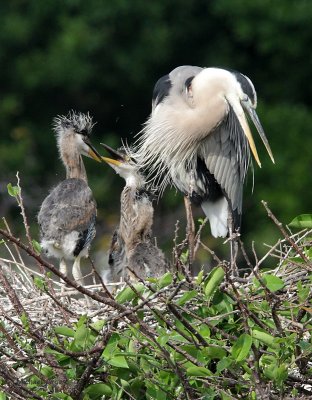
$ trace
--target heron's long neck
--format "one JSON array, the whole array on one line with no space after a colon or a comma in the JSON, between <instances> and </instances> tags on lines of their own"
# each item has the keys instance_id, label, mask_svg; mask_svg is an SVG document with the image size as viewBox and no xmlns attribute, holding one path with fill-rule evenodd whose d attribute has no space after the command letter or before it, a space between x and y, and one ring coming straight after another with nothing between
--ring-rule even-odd
<instances>
[{"instance_id":1,"label":"heron's long neck","mask_svg":"<svg viewBox=\"0 0 312 400\"><path fill-rule=\"evenodd\" d=\"M119 230L126 246L126 253L128 254L138 243L143 242L150 236L153 220L153 213L154 211L151 203L147 196L139 196L139 191L144 188L144 184L137 186L127 179L125 188L123 190L121 196L120 223ZM143 177L142 178L142 183L144 182Z\"/></svg>"},{"instance_id":2,"label":"heron's long neck","mask_svg":"<svg viewBox=\"0 0 312 400\"><path fill-rule=\"evenodd\" d=\"M66 178L75 178L82 179L87 182L87 177L85 167L83 162L82 157L79 153L75 157L65 164L66 172Z\"/></svg>"},{"instance_id":3,"label":"heron's long neck","mask_svg":"<svg viewBox=\"0 0 312 400\"><path fill-rule=\"evenodd\" d=\"M85 167L80 154L77 148L74 137L69 136L68 138L64 139L60 144L60 149L61 157L66 169L66 178L75 178L82 179L87 183L87 175Z\"/></svg>"}]
</instances>

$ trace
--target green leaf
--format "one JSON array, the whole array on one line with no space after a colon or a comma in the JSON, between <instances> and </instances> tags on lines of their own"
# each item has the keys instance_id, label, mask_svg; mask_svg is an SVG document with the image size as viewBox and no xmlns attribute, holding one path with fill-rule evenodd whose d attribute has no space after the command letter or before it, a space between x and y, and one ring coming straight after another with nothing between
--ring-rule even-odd
<instances>
[{"instance_id":1,"label":"green leaf","mask_svg":"<svg viewBox=\"0 0 312 400\"><path fill-rule=\"evenodd\" d=\"M196 297L197 293L197 291L193 290L191 291L185 292L176 302L177 305L181 306L183 305L190 300L195 297Z\"/></svg>"},{"instance_id":2,"label":"green leaf","mask_svg":"<svg viewBox=\"0 0 312 400\"><path fill-rule=\"evenodd\" d=\"M46 287L45 283L44 278L38 276L34 276L33 280L36 287L40 289L42 291L44 291Z\"/></svg>"},{"instance_id":3,"label":"green leaf","mask_svg":"<svg viewBox=\"0 0 312 400\"><path fill-rule=\"evenodd\" d=\"M184 264L186 264L188 260L189 255L189 251L187 249L185 252L181 253L180 258L181 262Z\"/></svg>"},{"instance_id":4,"label":"green leaf","mask_svg":"<svg viewBox=\"0 0 312 400\"><path fill-rule=\"evenodd\" d=\"M211 330L210 329L207 325L204 324L199 327L199 332L201 335L202 336L206 339L210 338L211 334Z\"/></svg>"},{"instance_id":5,"label":"green leaf","mask_svg":"<svg viewBox=\"0 0 312 400\"><path fill-rule=\"evenodd\" d=\"M250 335L243 333L238 339L233 346L232 349L231 353L234 359L238 362L242 361L246 359L249 353L252 343L252 338Z\"/></svg>"},{"instance_id":6,"label":"green leaf","mask_svg":"<svg viewBox=\"0 0 312 400\"><path fill-rule=\"evenodd\" d=\"M108 359L113 357L114 353L119 350L117 348L120 337L117 333L113 333L110 338L107 344L106 345L104 350L102 354L102 357L107 360Z\"/></svg>"},{"instance_id":7,"label":"green leaf","mask_svg":"<svg viewBox=\"0 0 312 400\"><path fill-rule=\"evenodd\" d=\"M41 245L35 240L33 238L32 243L33 248L38 255L41 253L42 249L41 250Z\"/></svg>"},{"instance_id":8,"label":"green leaf","mask_svg":"<svg viewBox=\"0 0 312 400\"><path fill-rule=\"evenodd\" d=\"M112 358L108 360L107 359L107 363L113 366L120 368L129 368L126 358L123 356L116 356Z\"/></svg>"},{"instance_id":9,"label":"green leaf","mask_svg":"<svg viewBox=\"0 0 312 400\"><path fill-rule=\"evenodd\" d=\"M23 312L20 317L22 323L24 328L25 328L26 331L29 331L29 320L27 314L24 312Z\"/></svg>"},{"instance_id":10,"label":"green leaf","mask_svg":"<svg viewBox=\"0 0 312 400\"><path fill-rule=\"evenodd\" d=\"M156 339L158 343L162 346L164 346L168 341L170 337L168 336L170 335L164 335L166 334L162 335L161 335Z\"/></svg>"},{"instance_id":11,"label":"green leaf","mask_svg":"<svg viewBox=\"0 0 312 400\"><path fill-rule=\"evenodd\" d=\"M90 344L91 332L90 328L88 328L84 325L82 325L78 327L74 335L74 340L75 338L74 344L79 348L84 350L87 349Z\"/></svg>"},{"instance_id":12,"label":"green leaf","mask_svg":"<svg viewBox=\"0 0 312 400\"><path fill-rule=\"evenodd\" d=\"M221 347L209 347L206 349L206 353L209 358L214 359L222 359L226 357L227 352Z\"/></svg>"},{"instance_id":13,"label":"green leaf","mask_svg":"<svg viewBox=\"0 0 312 400\"><path fill-rule=\"evenodd\" d=\"M160 278L158 284L160 289L161 289L171 284L173 279L172 274L169 272L167 272Z\"/></svg>"},{"instance_id":14,"label":"green leaf","mask_svg":"<svg viewBox=\"0 0 312 400\"><path fill-rule=\"evenodd\" d=\"M100 399L103 396L111 396L112 392L112 390L110 386L106 384L102 383L97 383L89 386L84 390L84 395L88 395L92 400Z\"/></svg>"},{"instance_id":15,"label":"green leaf","mask_svg":"<svg viewBox=\"0 0 312 400\"><path fill-rule=\"evenodd\" d=\"M8 193L9 195L16 198L20 193L20 190L18 186L12 186L12 185L10 182L8 185L7 183L7 187Z\"/></svg>"},{"instance_id":16,"label":"green leaf","mask_svg":"<svg viewBox=\"0 0 312 400\"><path fill-rule=\"evenodd\" d=\"M70 337L75 337L75 331L72 329L66 326L56 326L54 329L55 333L63 336Z\"/></svg>"},{"instance_id":17,"label":"green leaf","mask_svg":"<svg viewBox=\"0 0 312 400\"><path fill-rule=\"evenodd\" d=\"M100 320L96 321L94 323L90 324L90 328L91 327L95 330L99 332L100 330L101 332L101 330L105 324L105 321L103 320Z\"/></svg>"},{"instance_id":18,"label":"green leaf","mask_svg":"<svg viewBox=\"0 0 312 400\"><path fill-rule=\"evenodd\" d=\"M0 400L6 400L7 398L6 394L4 392L0 392Z\"/></svg>"},{"instance_id":19,"label":"green leaf","mask_svg":"<svg viewBox=\"0 0 312 400\"><path fill-rule=\"evenodd\" d=\"M208 369L204 367L201 367L196 366L192 367L188 367L186 372L187 374L187 376L212 376L212 372Z\"/></svg>"},{"instance_id":20,"label":"green leaf","mask_svg":"<svg viewBox=\"0 0 312 400\"><path fill-rule=\"evenodd\" d=\"M285 364L281 364L276 370L276 380L278 384L279 385L280 385L287 379L288 375L288 369L286 365Z\"/></svg>"},{"instance_id":21,"label":"green leaf","mask_svg":"<svg viewBox=\"0 0 312 400\"><path fill-rule=\"evenodd\" d=\"M301 214L295 218L290 222L289 226L294 228L305 229L303 228L311 229L312 227L312 214Z\"/></svg>"},{"instance_id":22,"label":"green leaf","mask_svg":"<svg viewBox=\"0 0 312 400\"><path fill-rule=\"evenodd\" d=\"M219 373L228 368L233 362L229 357L226 357L222 359L217 363L217 372Z\"/></svg>"},{"instance_id":23,"label":"green leaf","mask_svg":"<svg viewBox=\"0 0 312 400\"><path fill-rule=\"evenodd\" d=\"M271 335L265 332L258 329L253 329L252 332L252 336L253 338L258 340L266 345L271 346L269 347L275 348L279 346L275 343L274 342L274 337Z\"/></svg>"},{"instance_id":24,"label":"green leaf","mask_svg":"<svg viewBox=\"0 0 312 400\"><path fill-rule=\"evenodd\" d=\"M77 322L76 324L77 328L83 325L85 325L86 321L87 323L88 318L86 314L82 315L81 316Z\"/></svg>"},{"instance_id":25,"label":"green leaf","mask_svg":"<svg viewBox=\"0 0 312 400\"><path fill-rule=\"evenodd\" d=\"M213 268L209 275L207 283L205 289L205 295L208 297L210 297L219 286L222 281L223 281L224 275L224 271L222 267L217 267Z\"/></svg>"},{"instance_id":26,"label":"green leaf","mask_svg":"<svg viewBox=\"0 0 312 400\"><path fill-rule=\"evenodd\" d=\"M282 279L276 276L269 274L265 274L264 276L263 274L263 279L268 289L272 292L278 291L284 287L284 283Z\"/></svg>"},{"instance_id":27,"label":"green leaf","mask_svg":"<svg viewBox=\"0 0 312 400\"><path fill-rule=\"evenodd\" d=\"M126 287L120 291L117 295L116 297L116 301L120 304L122 304L133 299L137 296L135 292L129 287ZM139 283L134 285L133 285L136 291L140 293L141 294L144 290L145 288L143 284Z\"/></svg>"},{"instance_id":28,"label":"green leaf","mask_svg":"<svg viewBox=\"0 0 312 400\"><path fill-rule=\"evenodd\" d=\"M204 272L202 269L198 274L195 281L197 285L200 285L202 283Z\"/></svg>"},{"instance_id":29,"label":"green leaf","mask_svg":"<svg viewBox=\"0 0 312 400\"><path fill-rule=\"evenodd\" d=\"M50 379L52 379L55 375L54 371L52 367L45 366L41 368L40 372L45 376Z\"/></svg>"},{"instance_id":30,"label":"green leaf","mask_svg":"<svg viewBox=\"0 0 312 400\"><path fill-rule=\"evenodd\" d=\"M310 285L304 286L303 286L301 281L298 281L297 286L298 292L298 296L301 303L303 303L308 298L310 291Z\"/></svg>"}]
</instances>

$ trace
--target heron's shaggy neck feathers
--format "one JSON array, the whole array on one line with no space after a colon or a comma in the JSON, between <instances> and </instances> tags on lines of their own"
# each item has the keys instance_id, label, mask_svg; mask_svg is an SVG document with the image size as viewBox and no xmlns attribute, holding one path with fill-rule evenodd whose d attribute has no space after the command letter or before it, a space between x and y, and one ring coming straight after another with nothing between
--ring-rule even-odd
<instances>
[{"instance_id":1,"label":"heron's shaggy neck feathers","mask_svg":"<svg viewBox=\"0 0 312 400\"><path fill-rule=\"evenodd\" d=\"M160 109L163 105L159 104L146 123L136 144L134 152L131 156L135 159L141 169L148 169L147 182L151 181L158 186L161 193L168 184L175 181L176 172L184 169L193 170L196 166L198 149L201 141L206 137L208 130L203 130L198 123L201 112L205 117L204 110L195 110L184 104L183 111L178 111L173 107L166 105L164 109ZM223 103L223 109L225 110L227 104ZM216 118L215 125L219 122ZM211 129L215 128L212 125Z\"/></svg>"},{"instance_id":2,"label":"heron's shaggy neck feathers","mask_svg":"<svg viewBox=\"0 0 312 400\"><path fill-rule=\"evenodd\" d=\"M57 141L60 155L66 170L66 179L75 178L82 179L87 182L87 176L84 164L82 158L78 149L76 140L77 140L76 135L73 131L68 130L57 137Z\"/></svg>"}]
</instances>

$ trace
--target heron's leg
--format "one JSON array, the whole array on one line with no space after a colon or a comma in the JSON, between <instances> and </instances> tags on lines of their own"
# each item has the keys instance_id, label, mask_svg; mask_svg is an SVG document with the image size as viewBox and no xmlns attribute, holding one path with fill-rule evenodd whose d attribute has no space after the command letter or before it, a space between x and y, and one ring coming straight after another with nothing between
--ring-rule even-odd
<instances>
[{"instance_id":1,"label":"heron's leg","mask_svg":"<svg viewBox=\"0 0 312 400\"><path fill-rule=\"evenodd\" d=\"M194 253L195 231L195 226L192 211L191 202L188 196L184 196L184 200L186 212L187 222L187 227L186 231L188 243L189 251L189 263L190 273L191 271L191 267L193 260Z\"/></svg>"},{"instance_id":2,"label":"heron's leg","mask_svg":"<svg viewBox=\"0 0 312 400\"><path fill-rule=\"evenodd\" d=\"M75 260L72 269L72 273L73 277L78 284L83 285L83 276L81 272L80 264L80 260L81 258L79 255ZM90 299L89 296L85 295L86 302L88 307L92 304Z\"/></svg>"},{"instance_id":3,"label":"heron's leg","mask_svg":"<svg viewBox=\"0 0 312 400\"><path fill-rule=\"evenodd\" d=\"M64 258L61 258L60 263L60 267L59 265L60 272L66 276L67 276L68 271L66 262ZM61 290L61 294L63 294L65 290L66 284L65 282L62 282Z\"/></svg>"},{"instance_id":4,"label":"heron's leg","mask_svg":"<svg viewBox=\"0 0 312 400\"><path fill-rule=\"evenodd\" d=\"M66 262L64 258L62 258L61 257L60 264L59 268L61 273L67 276L67 266Z\"/></svg>"},{"instance_id":5,"label":"heron's leg","mask_svg":"<svg viewBox=\"0 0 312 400\"><path fill-rule=\"evenodd\" d=\"M81 257L77 256L75 260L72 269L72 274L76 282L77 281L81 286L83 283L83 276L81 272L80 265L80 261Z\"/></svg>"},{"instance_id":6,"label":"heron's leg","mask_svg":"<svg viewBox=\"0 0 312 400\"><path fill-rule=\"evenodd\" d=\"M234 224L232 211L230 207L229 206L228 219L229 236L230 246L230 271L229 271L232 277L237 277L238 275L238 270L237 266L236 261L238 250L238 244L236 236L234 232Z\"/></svg>"}]
</instances>

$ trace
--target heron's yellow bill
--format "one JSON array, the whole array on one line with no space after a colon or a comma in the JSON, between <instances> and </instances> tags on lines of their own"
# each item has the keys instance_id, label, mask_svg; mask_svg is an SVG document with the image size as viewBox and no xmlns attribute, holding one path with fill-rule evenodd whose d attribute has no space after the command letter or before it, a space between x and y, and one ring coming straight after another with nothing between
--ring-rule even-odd
<instances>
[{"instance_id":1,"label":"heron's yellow bill","mask_svg":"<svg viewBox=\"0 0 312 400\"><path fill-rule=\"evenodd\" d=\"M93 159L98 162L102 162L102 157L95 152L92 148L89 148L88 155Z\"/></svg>"},{"instance_id":2,"label":"heron's yellow bill","mask_svg":"<svg viewBox=\"0 0 312 400\"><path fill-rule=\"evenodd\" d=\"M242 102L243 107L248 113L258 132L273 163L275 163L275 161L268 141L261 124L256 112L254 108L250 104L246 102ZM247 138L252 152L259 166L261 167L261 165L256 148L248 123L246 119L245 114L239 115L239 121Z\"/></svg>"},{"instance_id":3,"label":"heron's yellow bill","mask_svg":"<svg viewBox=\"0 0 312 400\"><path fill-rule=\"evenodd\" d=\"M117 160L105 157L101 157L103 161L104 161L109 164L113 164L114 165L119 166L123 163L119 160Z\"/></svg>"},{"instance_id":4,"label":"heron's yellow bill","mask_svg":"<svg viewBox=\"0 0 312 400\"><path fill-rule=\"evenodd\" d=\"M239 117L239 121L246 136L249 143L250 148L255 159L260 168L261 168L261 164L257 151L253 137L250 129L248 123L244 114L243 114Z\"/></svg>"},{"instance_id":5,"label":"heron's yellow bill","mask_svg":"<svg viewBox=\"0 0 312 400\"><path fill-rule=\"evenodd\" d=\"M88 156L92 158L93 159L98 162L102 162L102 160L101 156L92 144L89 138L87 137L86 137L83 139L85 143L88 147Z\"/></svg>"}]
</instances>

